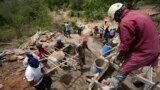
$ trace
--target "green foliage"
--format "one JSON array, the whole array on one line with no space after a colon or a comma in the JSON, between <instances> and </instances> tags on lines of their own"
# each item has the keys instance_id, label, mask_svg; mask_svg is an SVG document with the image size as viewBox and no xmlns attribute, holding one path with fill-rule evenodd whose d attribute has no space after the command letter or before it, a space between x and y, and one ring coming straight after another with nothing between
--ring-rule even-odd
<instances>
[{"instance_id":1,"label":"green foliage","mask_svg":"<svg viewBox=\"0 0 160 90\"><path fill-rule=\"evenodd\" d=\"M118 2L121 2L128 6L130 8L134 8L136 4L140 1L151 4L157 4L158 7L160 3L160 0L0 0L0 41L10 41L15 38L23 38L23 37L32 35L34 32L45 29L50 27L52 18L48 15L48 11L51 10L57 10L61 9L65 10L69 9L70 13L69 15L72 17L75 17L82 18L88 21L92 21L96 20L103 19L104 15L108 14L107 13L107 10L111 4ZM75 24L75 22L71 22L73 29L76 29ZM56 21L55 25L58 26L55 28L59 28L61 27Z\"/></svg>"},{"instance_id":2,"label":"green foliage","mask_svg":"<svg viewBox=\"0 0 160 90\"><path fill-rule=\"evenodd\" d=\"M7 41L10 39L6 38L5 34L2 33L3 30L7 31L7 30L13 33L15 34L11 37L9 38L13 39L16 38L20 38L26 35L26 29L28 32L29 30L35 27L45 27L51 24L51 19L48 15L47 6L47 2L46 4L45 0L2 0L4 1L0 1L0 20L2 20L2 22L0 22L0 34L2 35L0 41Z\"/></svg>"}]
</instances>

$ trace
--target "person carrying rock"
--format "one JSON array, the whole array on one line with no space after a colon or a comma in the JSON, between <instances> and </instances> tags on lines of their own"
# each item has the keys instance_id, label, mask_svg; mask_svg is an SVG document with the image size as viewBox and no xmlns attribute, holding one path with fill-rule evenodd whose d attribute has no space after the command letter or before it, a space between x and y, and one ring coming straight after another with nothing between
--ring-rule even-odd
<instances>
[{"instance_id":1,"label":"person carrying rock","mask_svg":"<svg viewBox=\"0 0 160 90\"><path fill-rule=\"evenodd\" d=\"M51 86L52 82L51 76L50 78L45 71L44 72L43 68L40 67L39 62L37 59L31 58L33 59L29 59L28 62L29 65L27 67L25 71L25 77L26 79L29 83L31 87L34 86L36 90L51 90Z\"/></svg>"},{"instance_id":2,"label":"person carrying rock","mask_svg":"<svg viewBox=\"0 0 160 90\"><path fill-rule=\"evenodd\" d=\"M115 62L116 64L122 63L119 69L118 74L112 77L111 82L107 90L116 89L120 86L122 82L130 72L131 72L145 66L156 66L158 60L157 59L159 55L160 49L159 45L157 29L155 25L150 16L143 12L138 10L130 10L125 7L122 3L116 3L112 5L111 5L108 11L108 16L109 16L114 20L119 23L118 31L119 33L120 39L120 43L118 47L119 53Z\"/></svg>"}]
</instances>

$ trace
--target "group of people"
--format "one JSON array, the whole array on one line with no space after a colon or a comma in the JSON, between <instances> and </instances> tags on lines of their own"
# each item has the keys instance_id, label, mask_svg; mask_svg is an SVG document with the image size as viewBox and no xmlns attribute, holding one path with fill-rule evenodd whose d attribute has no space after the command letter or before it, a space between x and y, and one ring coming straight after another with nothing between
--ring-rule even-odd
<instances>
[{"instance_id":1,"label":"group of people","mask_svg":"<svg viewBox=\"0 0 160 90\"><path fill-rule=\"evenodd\" d=\"M27 81L29 82L30 86L34 86L37 90L51 90L51 87L52 81L51 77L47 75L49 73L46 71L50 69L50 67L47 63L47 58L50 53L42 46L42 44L37 43L36 46L37 47L37 51L34 53L33 53L29 50L26 51L26 56L24 60L23 59L23 64L26 69L25 72L25 76ZM86 64L85 55L85 49L88 49L91 53L91 51L88 47L87 43L88 41L88 37L83 37L82 40L82 42L77 46L76 51L77 54L76 55L79 59L79 61L77 62L80 67L80 70L82 70L84 65ZM65 46L63 42L62 43L61 38L59 35L56 39L56 42L54 46L53 47L54 50L57 51L58 51L64 48Z\"/></svg>"},{"instance_id":2,"label":"group of people","mask_svg":"<svg viewBox=\"0 0 160 90\"><path fill-rule=\"evenodd\" d=\"M34 53L30 52L32 51L27 50L26 52L26 56L23 62L24 67L26 68L25 75L26 78L30 85L35 87L38 90L51 90L52 79L46 74L48 74L47 69L50 69L50 67L47 63L47 58L45 57L48 57L49 53L42 45L42 44L37 43L36 46L37 47L37 51ZM56 52L57 51L63 48L64 47L65 47L63 42L62 42L60 37L57 37L56 40L56 42L53 48Z\"/></svg>"},{"instance_id":3,"label":"group of people","mask_svg":"<svg viewBox=\"0 0 160 90\"><path fill-rule=\"evenodd\" d=\"M37 44L36 47L37 45L37 50L35 54L28 50L27 52L26 50L26 57L23 62L24 67L26 68L25 73L26 80L29 82L30 86L34 86L37 90L51 90L52 78L47 75L48 73L43 69L45 68L49 69L50 67L47 63L47 59L45 59L46 55L48 55L48 52L44 49L46 48L43 48L41 44Z\"/></svg>"},{"instance_id":4,"label":"group of people","mask_svg":"<svg viewBox=\"0 0 160 90\"><path fill-rule=\"evenodd\" d=\"M145 66L156 66L158 57L160 52L159 42L157 30L155 25L151 18L145 13L141 11L137 10L130 10L125 7L126 6L121 3L116 3L112 5L111 6L108 11L108 16L112 19L119 23L118 30L119 35L120 39L120 42L118 48L119 53L116 60L115 61L116 64L121 65L117 74L111 78L111 82L107 90L117 89L130 72L131 72ZM28 82L38 90L45 90L46 87L49 90L50 90L52 82L51 78L45 74L45 72L41 66L40 68L40 63L41 63L47 68L51 68L46 65L46 59L42 60L40 59L44 56L48 54L46 50L40 45L37 46L38 49L36 53L36 55L28 53L25 55L27 56L24 61L24 65L26 69L25 75ZM81 43L77 48L77 54L79 58L79 61L81 69L82 69L85 64L85 49L87 49L91 51L88 47L87 45L88 39L87 37L84 37ZM115 34L117 32L116 28L109 31L109 27L106 28L101 30L104 30L104 33L99 30L97 25L94 29L94 34L100 33L100 37L104 37L105 39L109 38L113 38ZM70 31L68 22L64 22L64 28L63 32L66 37L70 37ZM57 38L57 42L55 46L57 51L58 50L64 47L64 45L59 38L58 40Z\"/></svg>"},{"instance_id":5,"label":"group of people","mask_svg":"<svg viewBox=\"0 0 160 90\"><path fill-rule=\"evenodd\" d=\"M94 33L96 37L98 33L100 38L100 39L107 38L113 38L114 37L116 32L118 31L116 30L118 29L114 28L109 29L109 26L105 27L103 24L100 28L97 26L94 27L91 34L92 37Z\"/></svg>"}]
</instances>

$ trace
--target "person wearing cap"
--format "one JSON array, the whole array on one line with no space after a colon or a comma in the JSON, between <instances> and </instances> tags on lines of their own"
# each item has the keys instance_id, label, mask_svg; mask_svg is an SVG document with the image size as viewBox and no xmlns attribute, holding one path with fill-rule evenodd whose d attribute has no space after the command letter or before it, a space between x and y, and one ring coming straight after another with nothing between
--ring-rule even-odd
<instances>
[{"instance_id":1,"label":"person wearing cap","mask_svg":"<svg viewBox=\"0 0 160 90\"><path fill-rule=\"evenodd\" d=\"M61 37L60 36L56 38L56 44L54 45L54 49L57 51L63 48L64 47L65 47L63 42L61 41Z\"/></svg>"},{"instance_id":2,"label":"person wearing cap","mask_svg":"<svg viewBox=\"0 0 160 90\"><path fill-rule=\"evenodd\" d=\"M45 48L42 47L42 44L38 43L37 42L36 46L38 50L37 49L36 54L41 60L40 61L44 66L45 67L48 69L50 69L50 67L47 63L47 59L43 59L46 58L49 53L47 52Z\"/></svg>"},{"instance_id":3,"label":"person wearing cap","mask_svg":"<svg viewBox=\"0 0 160 90\"><path fill-rule=\"evenodd\" d=\"M157 62L157 60L160 50L158 38L157 28L156 27L150 16L143 12L144 11L136 10L130 10L125 7L122 3L116 3L112 5L111 5L109 9L108 10L108 16L112 18L114 20L119 23L118 31L120 38L120 43L118 47L119 54L115 62L116 63L118 64L121 63L121 65L119 69L118 74L112 77L111 82L109 86L109 89L114 89L118 87L130 72L131 72L145 66L156 66Z\"/></svg>"},{"instance_id":4,"label":"person wearing cap","mask_svg":"<svg viewBox=\"0 0 160 90\"><path fill-rule=\"evenodd\" d=\"M77 54L79 58L80 69L83 69L83 65L87 64L86 63L85 60L86 62L85 57L85 49L88 49L91 53L91 51L88 47L87 43L88 41L88 37L83 37L83 39L81 43L77 48L77 50L76 48Z\"/></svg>"},{"instance_id":5,"label":"person wearing cap","mask_svg":"<svg viewBox=\"0 0 160 90\"><path fill-rule=\"evenodd\" d=\"M51 90L51 87L52 81L51 77L47 76L44 70L42 70L44 69L40 67L39 62L37 59L31 58L33 59L29 59L28 61L28 65L25 71L25 77L28 82L29 82L30 86L34 86L36 89L37 90Z\"/></svg>"},{"instance_id":6,"label":"person wearing cap","mask_svg":"<svg viewBox=\"0 0 160 90\"><path fill-rule=\"evenodd\" d=\"M36 55L30 51L27 51L25 52L26 56L23 61L23 64L25 68L28 66L28 60L31 59L35 59L39 61L40 61L40 58Z\"/></svg>"}]
</instances>

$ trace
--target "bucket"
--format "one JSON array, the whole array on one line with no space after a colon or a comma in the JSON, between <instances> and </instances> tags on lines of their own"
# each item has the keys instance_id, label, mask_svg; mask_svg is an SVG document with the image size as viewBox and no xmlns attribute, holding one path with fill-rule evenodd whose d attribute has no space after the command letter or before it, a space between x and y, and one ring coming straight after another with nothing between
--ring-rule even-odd
<instances>
[{"instance_id":1,"label":"bucket","mask_svg":"<svg viewBox=\"0 0 160 90\"><path fill-rule=\"evenodd\" d=\"M94 63L92 65L90 69L91 73L95 73L93 74L98 73L99 73L103 71L103 70L107 64L108 63L103 60L103 59L97 58L99 59L96 59Z\"/></svg>"},{"instance_id":2,"label":"bucket","mask_svg":"<svg viewBox=\"0 0 160 90\"><path fill-rule=\"evenodd\" d=\"M106 56L104 55L108 55L110 51L110 47L109 46L105 44L100 51L101 55Z\"/></svg>"}]
</instances>

